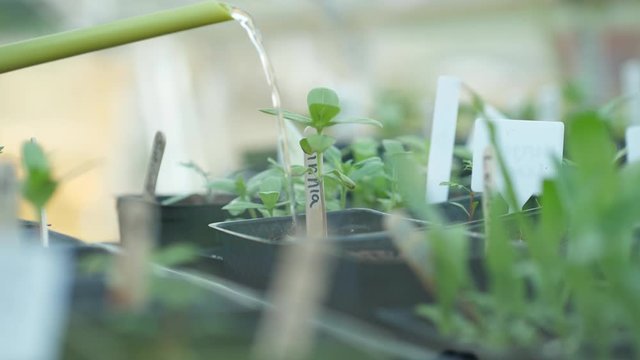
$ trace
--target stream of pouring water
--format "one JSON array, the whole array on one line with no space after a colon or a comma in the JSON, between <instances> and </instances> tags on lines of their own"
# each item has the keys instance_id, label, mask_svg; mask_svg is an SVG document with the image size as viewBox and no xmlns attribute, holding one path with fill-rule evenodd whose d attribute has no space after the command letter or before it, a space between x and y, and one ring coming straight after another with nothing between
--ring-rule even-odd
<instances>
[{"instance_id":1,"label":"stream of pouring water","mask_svg":"<svg viewBox=\"0 0 640 360\"><path fill-rule=\"evenodd\" d=\"M281 101L279 89L276 80L274 70L265 50L260 32L256 27L252 18L249 14L237 8L231 7L230 12L232 18L238 22L246 31L258 54L269 86L270 86L272 94L271 98L273 107L277 112L278 148L278 155L284 166L286 182L288 185L287 189L294 228L296 224L295 201L295 195L291 170L291 157L289 149L289 140L285 120L282 114Z\"/></svg>"}]
</instances>

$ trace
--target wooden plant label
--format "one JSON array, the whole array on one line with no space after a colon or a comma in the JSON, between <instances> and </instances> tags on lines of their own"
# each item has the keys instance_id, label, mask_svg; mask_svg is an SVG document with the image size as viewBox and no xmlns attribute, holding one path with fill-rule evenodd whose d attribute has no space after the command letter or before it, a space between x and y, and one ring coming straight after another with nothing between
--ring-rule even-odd
<instances>
[{"instance_id":1,"label":"wooden plant label","mask_svg":"<svg viewBox=\"0 0 640 360\"><path fill-rule=\"evenodd\" d=\"M438 80L438 84L435 103L431 135L426 185L426 198L429 203L438 203L447 201L449 192L449 186L440 184L450 181L457 122L461 83L459 79L451 76L441 76Z\"/></svg>"},{"instance_id":2,"label":"wooden plant label","mask_svg":"<svg viewBox=\"0 0 640 360\"><path fill-rule=\"evenodd\" d=\"M627 149L627 162L630 163L640 160L640 126L632 126L627 128L625 137Z\"/></svg>"},{"instance_id":3,"label":"wooden plant label","mask_svg":"<svg viewBox=\"0 0 640 360\"><path fill-rule=\"evenodd\" d=\"M512 180L518 205L521 209L530 197L541 192L543 180L554 175L556 163L562 161L564 134L564 123L553 121L492 120L495 126L496 134L496 148L493 150L504 158L507 170ZM474 128L475 135L473 153L473 163L471 187L474 192L482 192L484 188L484 167L483 158L485 154L485 149L490 145L489 130L485 119L477 119ZM497 169L495 179L496 190L504 194L504 175ZM499 167L496 158L496 167Z\"/></svg>"},{"instance_id":4,"label":"wooden plant label","mask_svg":"<svg viewBox=\"0 0 640 360\"><path fill-rule=\"evenodd\" d=\"M482 209L484 216L485 234L490 234L491 218L490 210L492 205L493 197L495 193L496 173L495 151L493 146L489 145L484 150L482 159L483 167L483 191L484 195L482 203ZM485 251L488 247L489 237L486 238L485 245Z\"/></svg>"},{"instance_id":5,"label":"wooden plant label","mask_svg":"<svg viewBox=\"0 0 640 360\"><path fill-rule=\"evenodd\" d=\"M152 148L151 157L149 162L144 185L144 190L143 195L146 200L153 202L155 202L155 194L157 181L164 152L166 145L166 140L165 135L159 131L155 134Z\"/></svg>"},{"instance_id":6,"label":"wooden plant label","mask_svg":"<svg viewBox=\"0 0 640 360\"><path fill-rule=\"evenodd\" d=\"M157 233L158 214L151 205L143 201L133 200L120 203L118 212L122 235L121 243L123 250L117 255L110 281L111 298L119 308L132 309L138 308L144 304L147 296L149 261Z\"/></svg>"},{"instance_id":7,"label":"wooden plant label","mask_svg":"<svg viewBox=\"0 0 640 360\"><path fill-rule=\"evenodd\" d=\"M3 162L0 165L0 244L7 245L17 245L19 242L19 231L17 219L18 209L18 185L14 165Z\"/></svg>"},{"instance_id":8,"label":"wooden plant label","mask_svg":"<svg viewBox=\"0 0 640 360\"><path fill-rule=\"evenodd\" d=\"M315 238L326 238L327 234L327 230L326 209L324 195L324 187L320 172L323 164L323 155L319 153L308 154L304 153L304 165L308 170L305 176L306 210L306 221L307 237L312 239ZM309 127L303 132L306 137L317 133L315 129Z\"/></svg>"}]
</instances>

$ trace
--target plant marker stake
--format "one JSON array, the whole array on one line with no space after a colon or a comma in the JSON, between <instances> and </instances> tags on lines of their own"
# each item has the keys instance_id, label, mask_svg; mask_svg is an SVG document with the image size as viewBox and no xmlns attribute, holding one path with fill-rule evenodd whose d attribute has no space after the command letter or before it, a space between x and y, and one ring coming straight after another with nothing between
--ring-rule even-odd
<instances>
[{"instance_id":1,"label":"plant marker stake","mask_svg":"<svg viewBox=\"0 0 640 360\"><path fill-rule=\"evenodd\" d=\"M42 242L43 247L48 248L49 246L49 234L48 227L47 214L45 209L41 207L40 212L40 235Z\"/></svg>"},{"instance_id":2,"label":"plant marker stake","mask_svg":"<svg viewBox=\"0 0 640 360\"><path fill-rule=\"evenodd\" d=\"M640 60L632 60L623 64L622 73L623 94L629 99L628 108L628 125L640 125Z\"/></svg>"},{"instance_id":3,"label":"plant marker stake","mask_svg":"<svg viewBox=\"0 0 640 360\"><path fill-rule=\"evenodd\" d=\"M114 270L110 283L110 295L116 306L123 309L135 309L140 307L146 302L148 283L147 285L149 260L157 232L157 214L149 204L143 201L132 201L121 204L119 215L122 237L121 242L123 249L116 257Z\"/></svg>"},{"instance_id":4,"label":"plant marker stake","mask_svg":"<svg viewBox=\"0 0 640 360\"><path fill-rule=\"evenodd\" d=\"M504 158L505 164L513 183L518 209L513 209L510 205L510 211L520 210L532 195L538 194L542 191L541 186L544 179L553 176L556 169L554 164L562 159L564 140L564 123L557 121L536 121L503 119L491 120L478 118L474 126L475 137L473 153L473 166L471 180L471 189L475 192L480 192L484 190L483 179L483 157L486 146L491 144L490 140L488 120L492 123L496 132L496 149ZM496 191L505 191L504 176L500 169L495 169L494 184Z\"/></svg>"},{"instance_id":5,"label":"plant marker stake","mask_svg":"<svg viewBox=\"0 0 640 360\"><path fill-rule=\"evenodd\" d=\"M637 126L632 126L627 128L625 136L626 145L627 149L627 163L635 162L640 160L640 125L635 125Z\"/></svg>"},{"instance_id":6,"label":"plant marker stake","mask_svg":"<svg viewBox=\"0 0 640 360\"><path fill-rule=\"evenodd\" d=\"M0 244L7 245L17 245L19 242L19 237L17 217L18 209L18 184L14 167L11 163L1 162L0 167Z\"/></svg>"},{"instance_id":7,"label":"plant marker stake","mask_svg":"<svg viewBox=\"0 0 640 360\"><path fill-rule=\"evenodd\" d=\"M439 203L448 201L449 187L441 185L441 183L450 181L457 120L458 114L459 100L461 89L461 83L459 79L451 76L441 76L438 80L438 85L435 103L432 128L428 164L426 186L426 200L430 203Z\"/></svg>"},{"instance_id":8,"label":"plant marker stake","mask_svg":"<svg viewBox=\"0 0 640 360\"><path fill-rule=\"evenodd\" d=\"M482 159L483 165L483 192L482 207L484 216L485 232L485 253L488 248L488 244L489 240L488 236L491 223L490 211L496 188L495 189L496 179L495 172L496 168L495 151L492 145L488 145L484 150Z\"/></svg>"},{"instance_id":9,"label":"plant marker stake","mask_svg":"<svg viewBox=\"0 0 640 360\"><path fill-rule=\"evenodd\" d=\"M323 239L327 237L327 227L326 210L324 194L324 189L321 171L323 167L323 157L322 153L313 153L312 155L304 153L304 166L308 169L305 175L306 211L306 222L307 238L318 239ZM317 134L316 130L308 126L304 131L304 136L306 137Z\"/></svg>"},{"instance_id":10,"label":"plant marker stake","mask_svg":"<svg viewBox=\"0 0 640 360\"><path fill-rule=\"evenodd\" d=\"M152 147L151 156L148 166L144 186L143 198L151 202L155 202L156 200L155 195L158 176L162 160L166 145L166 139L164 134L160 131L155 134Z\"/></svg>"},{"instance_id":11,"label":"plant marker stake","mask_svg":"<svg viewBox=\"0 0 640 360\"><path fill-rule=\"evenodd\" d=\"M303 359L308 357L309 351L313 348L314 330L311 321L317 314L328 289L330 264L326 255L328 242L320 238L306 238L302 237L296 246L287 247L282 259L275 272L276 277L270 292L271 301L274 305L265 315L259 326L254 347L252 351L255 359Z\"/></svg>"}]
</instances>

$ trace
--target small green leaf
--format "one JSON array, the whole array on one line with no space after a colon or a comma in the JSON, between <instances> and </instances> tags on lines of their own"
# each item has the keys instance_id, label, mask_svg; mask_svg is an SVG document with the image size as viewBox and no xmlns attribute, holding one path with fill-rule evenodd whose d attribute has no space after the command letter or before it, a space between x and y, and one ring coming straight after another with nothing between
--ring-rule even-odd
<instances>
[{"instance_id":1,"label":"small green leaf","mask_svg":"<svg viewBox=\"0 0 640 360\"><path fill-rule=\"evenodd\" d=\"M237 180L227 179L217 179L208 183L206 186L208 189L221 191L226 193L235 194L237 190L236 183Z\"/></svg>"},{"instance_id":2,"label":"small green leaf","mask_svg":"<svg viewBox=\"0 0 640 360\"><path fill-rule=\"evenodd\" d=\"M25 142L22 149L23 163L27 171L34 171L49 172L49 164L44 152L40 146L36 143L32 141L27 141L29 142Z\"/></svg>"},{"instance_id":3,"label":"small green leaf","mask_svg":"<svg viewBox=\"0 0 640 360\"><path fill-rule=\"evenodd\" d=\"M235 192L237 195L243 197L247 195L248 191L248 187L243 177L239 175L238 177L237 175L235 182L234 181Z\"/></svg>"},{"instance_id":4,"label":"small green leaf","mask_svg":"<svg viewBox=\"0 0 640 360\"><path fill-rule=\"evenodd\" d=\"M41 147L33 141L29 141L24 144L22 149L23 163L25 170L26 178L22 185L22 190L24 198L37 208L43 208L49 200L57 188L57 181L53 180L48 161Z\"/></svg>"},{"instance_id":5,"label":"small green leaf","mask_svg":"<svg viewBox=\"0 0 640 360\"><path fill-rule=\"evenodd\" d=\"M308 168L305 167L300 165L292 165L291 168L291 172L292 176L302 176L306 174L308 172Z\"/></svg>"},{"instance_id":6,"label":"small green leaf","mask_svg":"<svg viewBox=\"0 0 640 360\"><path fill-rule=\"evenodd\" d=\"M400 141L387 139L382 141L384 149L385 149L385 153L389 155L393 155L397 154L404 153L406 152L403 145Z\"/></svg>"},{"instance_id":7,"label":"small green leaf","mask_svg":"<svg viewBox=\"0 0 640 360\"><path fill-rule=\"evenodd\" d=\"M324 153L324 158L325 162L331 165L336 168L340 168L341 167L342 159L342 154L340 150L336 147L334 146L330 146Z\"/></svg>"},{"instance_id":8,"label":"small green leaf","mask_svg":"<svg viewBox=\"0 0 640 360\"><path fill-rule=\"evenodd\" d=\"M300 141L300 145L302 149L306 154L321 153L328 149L335 143L335 139L329 136L319 134L315 134L308 137L304 138Z\"/></svg>"},{"instance_id":9,"label":"small green leaf","mask_svg":"<svg viewBox=\"0 0 640 360\"><path fill-rule=\"evenodd\" d=\"M299 114L284 110L282 110L282 116L286 119L303 124L303 125L310 126L312 123L312 119L307 116ZM277 114L277 110L272 108L268 108L270 109L261 109L260 111L264 113L276 116Z\"/></svg>"},{"instance_id":10,"label":"small green leaf","mask_svg":"<svg viewBox=\"0 0 640 360\"><path fill-rule=\"evenodd\" d=\"M277 203L280 196L280 193L276 191L266 191L262 192L259 192L258 194L266 209L271 209L275 208Z\"/></svg>"},{"instance_id":11,"label":"small green leaf","mask_svg":"<svg viewBox=\"0 0 640 360\"><path fill-rule=\"evenodd\" d=\"M210 174L201 167L196 163L192 161L188 162L182 162L181 164L182 166L195 172L205 180L205 182L208 181Z\"/></svg>"},{"instance_id":12,"label":"small green leaf","mask_svg":"<svg viewBox=\"0 0 640 360\"><path fill-rule=\"evenodd\" d=\"M379 121L373 119L365 118L345 118L347 119L342 119L332 120L329 124L329 126L337 125L342 124L360 124L377 126L381 128L383 127L382 123Z\"/></svg>"},{"instance_id":13,"label":"small green leaf","mask_svg":"<svg viewBox=\"0 0 640 360\"><path fill-rule=\"evenodd\" d=\"M270 177L263 180L260 186L260 191L263 192L280 192L282 188L282 180L278 177Z\"/></svg>"},{"instance_id":14,"label":"small green leaf","mask_svg":"<svg viewBox=\"0 0 640 360\"><path fill-rule=\"evenodd\" d=\"M237 212L241 213L249 209L260 209L265 207L261 204L259 204L244 200L240 198L236 198L222 208L230 212Z\"/></svg>"},{"instance_id":15,"label":"small green leaf","mask_svg":"<svg viewBox=\"0 0 640 360\"><path fill-rule=\"evenodd\" d=\"M331 120L340 112L339 100L337 95L333 90L326 88L315 88L310 91L307 97L307 102L312 121L312 126L319 131L328 125Z\"/></svg>"},{"instance_id":16,"label":"small green leaf","mask_svg":"<svg viewBox=\"0 0 640 360\"><path fill-rule=\"evenodd\" d=\"M0 152L1 154L4 148L4 146L0 146Z\"/></svg>"},{"instance_id":17,"label":"small green leaf","mask_svg":"<svg viewBox=\"0 0 640 360\"><path fill-rule=\"evenodd\" d=\"M187 263L194 259L197 255L198 251L197 247L189 244L182 243L180 244L172 245L168 247L158 250L153 256L153 262L163 266L175 266Z\"/></svg>"},{"instance_id":18,"label":"small green leaf","mask_svg":"<svg viewBox=\"0 0 640 360\"><path fill-rule=\"evenodd\" d=\"M332 170L329 174L333 175L334 179L338 180L341 184L351 190L352 190L356 187L356 183L349 177L340 171L338 170Z\"/></svg>"}]
</instances>

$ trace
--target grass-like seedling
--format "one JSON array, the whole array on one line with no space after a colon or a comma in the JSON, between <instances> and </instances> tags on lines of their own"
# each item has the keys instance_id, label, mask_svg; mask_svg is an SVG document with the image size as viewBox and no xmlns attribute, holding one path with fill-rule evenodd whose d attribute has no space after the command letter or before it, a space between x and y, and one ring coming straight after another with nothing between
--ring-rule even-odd
<instances>
[{"instance_id":1,"label":"grass-like seedling","mask_svg":"<svg viewBox=\"0 0 640 360\"><path fill-rule=\"evenodd\" d=\"M636 284L640 271L637 233L636 229L640 215L640 164L619 168L615 163L616 147L605 119L600 112L586 111L575 115L568 125L567 148L571 162L558 163L557 176L544 182L540 216L536 221L518 213L514 214L519 231L516 239L508 229L507 221L496 204L484 215L490 225L485 234L486 254L471 254L469 244L456 230L435 226L428 230L423 246L429 249L431 260L422 270L434 279L436 304L419 306L418 312L432 321L441 332L492 356L527 358L635 358L640 350L640 317L637 310L640 293ZM474 281L467 264L470 256L484 256L488 289L482 292ZM508 173L505 180L507 202L516 203ZM504 164L497 148L496 163L504 170ZM472 313L460 311L461 304ZM417 213L429 214L429 210L421 209ZM485 197L494 197L498 194L484 194Z\"/></svg>"}]
</instances>

